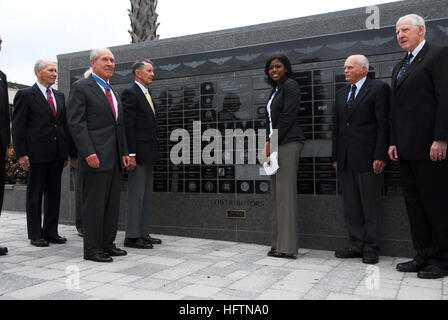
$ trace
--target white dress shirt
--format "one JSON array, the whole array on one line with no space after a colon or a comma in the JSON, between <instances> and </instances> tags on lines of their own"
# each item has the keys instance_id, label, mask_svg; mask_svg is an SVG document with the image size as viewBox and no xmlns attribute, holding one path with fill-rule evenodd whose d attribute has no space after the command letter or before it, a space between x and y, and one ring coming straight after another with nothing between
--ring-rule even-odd
<instances>
[{"instance_id":1,"label":"white dress shirt","mask_svg":"<svg viewBox=\"0 0 448 320\"><path fill-rule=\"evenodd\" d=\"M44 96L45 100L48 101L47 99L47 95L46 90L47 92L47 87L46 87L37 81L36 83L38 87ZM50 89L49 87L54 104L56 112L57 112L57 104L54 93L51 87Z\"/></svg>"},{"instance_id":2,"label":"white dress shirt","mask_svg":"<svg viewBox=\"0 0 448 320\"><path fill-rule=\"evenodd\" d=\"M115 111L116 119L117 121L118 115L118 102L113 91L114 90L110 90L112 98L113 98L114 107ZM105 95L106 95L106 91L104 87L99 84L95 81L100 88L101 88ZM101 77L100 77L94 73L92 74L94 74L101 79ZM103 81L105 80L103 79L102 79ZM109 84L108 81L107 84Z\"/></svg>"}]
</instances>

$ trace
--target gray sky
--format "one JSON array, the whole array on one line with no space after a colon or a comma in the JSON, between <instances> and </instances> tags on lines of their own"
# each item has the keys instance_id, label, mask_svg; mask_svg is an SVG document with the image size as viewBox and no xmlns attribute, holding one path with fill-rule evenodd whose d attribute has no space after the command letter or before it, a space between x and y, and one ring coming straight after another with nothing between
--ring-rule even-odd
<instances>
[{"instance_id":1,"label":"gray sky","mask_svg":"<svg viewBox=\"0 0 448 320\"><path fill-rule=\"evenodd\" d=\"M0 0L0 34L3 40L3 47L0 53L0 68L8 75L8 81L31 85L36 81L33 71L35 61L41 58L56 60L58 54L87 50L100 47L110 47L130 43L130 23L127 10L131 8L129 0ZM158 33L161 39L281 20L384 3L393 1L346 0L328 1L314 0L310 1L286 0L160 0L157 9L159 26Z\"/></svg>"}]
</instances>

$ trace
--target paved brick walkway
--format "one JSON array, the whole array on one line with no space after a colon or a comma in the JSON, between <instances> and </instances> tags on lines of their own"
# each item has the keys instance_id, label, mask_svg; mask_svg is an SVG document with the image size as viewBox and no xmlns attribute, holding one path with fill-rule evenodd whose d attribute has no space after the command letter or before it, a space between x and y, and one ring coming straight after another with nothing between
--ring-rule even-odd
<instances>
[{"instance_id":1,"label":"paved brick walkway","mask_svg":"<svg viewBox=\"0 0 448 320\"><path fill-rule=\"evenodd\" d=\"M281 300L397 299L448 299L448 278L435 280L419 280L414 273L405 274L395 271L395 265L408 259L392 257L380 257L380 263L373 267L363 264L359 259L341 260L334 257L333 252L304 249L300 250L298 259L290 260L266 257L269 247L260 245L162 235L152 235L162 239L163 243L151 250L127 249L129 255L122 257L114 257L114 262L105 264L82 260L82 238L78 237L74 226L60 225L59 232L69 240L63 245L52 244L44 249L30 245L26 235L26 221L24 213L3 211L0 220L0 245L8 246L9 254L0 258L0 299L46 299L69 300L113 299L212 300ZM124 232L118 232L116 245L123 248Z\"/></svg>"}]
</instances>

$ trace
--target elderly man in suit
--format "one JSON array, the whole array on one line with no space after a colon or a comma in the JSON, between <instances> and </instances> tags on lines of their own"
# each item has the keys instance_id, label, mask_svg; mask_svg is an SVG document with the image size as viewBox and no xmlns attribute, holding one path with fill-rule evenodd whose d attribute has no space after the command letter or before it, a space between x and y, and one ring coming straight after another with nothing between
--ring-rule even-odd
<instances>
[{"instance_id":1,"label":"elderly man in suit","mask_svg":"<svg viewBox=\"0 0 448 320\"><path fill-rule=\"evenodd\" d=\"M363 263L374 264L378 263L379 237L379 221L381 213L381 191L384 179L383 171L387 157L388 143L388 116L390 93L389 85L381 81L368 78L369 62L364 55L354 55L347 58L344 65L345 77L349 84L337 92L335 102L335 121L333 135L333 166L338 171L342 188L345 220L349 235L349 247L335 251L336 258L362 258Z\"/></svg>"},{"instance_id":2,"label":"elderly man in suit","mask_svg":"<svg viewBox=\"0 0 448 320\"><path fill-rule=\"evenodd\" d=\"M5 74L0 70L0 216L3 202L4 191L5 175L5 162L7 151L9 145L10 139L10 123L9 106L9 102L7 84L7 79ZM6 255L9 250L5 247L0 246L0 255ZM0 52L2 47L2 39L0 35Z\"/></svg>"},{"instance_id":3,"label":"elderly man in suit","mask_svg":"<svg viewBox=\"0 0 448 320\"><path fill-rule=\"evenodd\" d=\"M402 16L396 23L396 32L398 43L406 53L404 59L394 67L392 76L391 111L390 115L391 131L391 140L389 154L391 160L399 162L403 193L406 205L414 248L417 253L413 260L398 264L397 270L403 272L417 272L419 278L440 278L448 275L448 198L446 193L448 177L448 160L446 159L448 135L448 48L437 48L425 40L425 20L416 14Z\"/></svg>"},{"instance_id":4,"label":"elderly man in suit","mask_svg":"<svg viewBox=\"0 0 448 320\"><path fill-rule=\"evenodd\" d=\"M149 234L149 219L151 210L153 175L153 165L159 161L159 148L157 138L157 132L156 111L148 87L152 83L154 76L154 71L153 64L148 60L139 60L132 66L132 70L135 77L135 81L133 85L123 91L122 100L130 160L128 175L127 211L126 218L126 232L124 246L143 249L149 249L153 248L153 244L161 244L161 239L152 238Z\"/></svg>"},{"instance_id":5,"label":"elderly man in suit","mask_svg":"<svg viewBox=\"0 0 448 320\"><path fill-rule=\"evenodd\" d=\"M58 235L58 224L60 204L62 170L67 163L71 145L66 120L65 99L63 93L50 88L56 82L57 72L56 63L45 60L37 60L34 70L38 81L31 87L19 90L14 99L14 110L12 118L12 136L15 152L21 166L24 170L28 171L27 182L26 207L28 235L32 245L41 247L48 246L49 242L59 244L65 243L67 239ZM43 227L41 224L42 196L44 196L44 216Z\"/></svg>"},{"instance_id":6,"label":"elderly man in suit","mask_svg":"<svg viewBox=\"0 0 448 320\"><path fill-rule=\"evenodd\" d=\"M83 203L82 212L82 219L84 238L84 259L99 262L113 262L112 256L122 256L128 253L124 250L117 248L114 243L117 231L120 203L121 168L129 166L129 159L124 126L122 106L117 92L112 89L109 83L115 68L115 60L112 53L108 48L91 50L90 63L92 67L92 74L88 77L75 82L72 86L68 101L68 110L67 114L70 130L78 152L78 160L79 180Z\"/></svg>"}]
</instances>

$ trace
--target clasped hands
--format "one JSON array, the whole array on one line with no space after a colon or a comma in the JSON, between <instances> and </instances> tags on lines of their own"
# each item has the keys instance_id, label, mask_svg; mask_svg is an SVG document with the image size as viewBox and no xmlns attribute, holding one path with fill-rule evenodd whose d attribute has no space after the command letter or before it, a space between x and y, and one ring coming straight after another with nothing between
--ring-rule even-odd
<instances>
[{"instance_id":1,"label":"clasped hands","mask_svg":"<svg viewBox=\"0 0 448 320\"><path fill-rule=\"evenodd\" d=\"M97 154L92 154L85 158L85 159L88 165L92 168L99 168L100 164L99 158L98 158ZM130 164L131 161L129 156L122 156L123 166L126 168L128 168Z\"/></svg>"}]
</instances>

